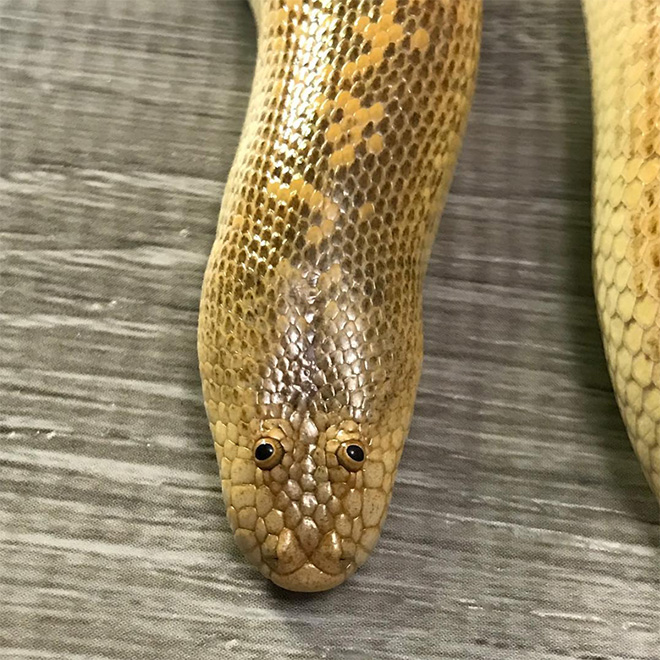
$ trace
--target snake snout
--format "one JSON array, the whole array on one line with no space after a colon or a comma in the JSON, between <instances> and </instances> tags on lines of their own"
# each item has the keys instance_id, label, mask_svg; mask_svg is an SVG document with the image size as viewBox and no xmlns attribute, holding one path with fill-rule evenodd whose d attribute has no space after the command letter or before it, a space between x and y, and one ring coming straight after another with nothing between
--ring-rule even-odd
<instances>
[{"instance_id":1,"label":"snake snout","mask_svg":"<svg viewBox=\"0 0 660 660\"><path fill-rule=\"evenodd\" d=\"M280 534L275 552L270 556L264 556L264 560L270 570L270 578L278 585L295 591L320 591L331 588L344 581L355 569L355 544L343 541L335 530L331 531L322 536L307 537L304 529L294 531L285 528Z\"/></svg>"},{"instance_id":2,"label":"snake snout","mask_svg":"<svg viewBox=\"0 0 660 660\"><path fill-rule=\"evenodd\" d=\"M264 553L263 560L273 570L281 574L287 574L297 570L307 563L311 563L323 572L333 575L343 573L355 558L355 543L347 539L342 539L337 532L333 530L321 536L312 520L304 518L295 530L285 528L280 532L277 544L271 552Z\"/></svg>"}]
</instances>

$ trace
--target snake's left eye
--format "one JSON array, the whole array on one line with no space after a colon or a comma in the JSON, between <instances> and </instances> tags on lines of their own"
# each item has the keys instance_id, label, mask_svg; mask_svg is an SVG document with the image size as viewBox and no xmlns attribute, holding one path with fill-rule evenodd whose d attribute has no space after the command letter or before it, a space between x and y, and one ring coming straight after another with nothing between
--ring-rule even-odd
<instances>
[{"instance_id":1,"label":"snake's left eye","mask_svg":"<svg viewBox=\"0 0 660 660\"><path fill-rule=\"evenodd\" d=\"M258 442L254 449L254 455L256 464L260 469L269 470L279 464L284 454L283 448L279 441L273 438L264 438Z\"/></svg>"},{"instance_id":2,"label":"snake's left eye","mask_svg":"<svg viewBox=\"0 0 660 660\"><path fill-rule=\"evenodd\" d=\"M361 443L353 441L351 442L345 442L340 445L337 451L337 457L341 465L349 471L359 471L363 466L365 459L365 450Z\"/></svg>"}]
</instances>

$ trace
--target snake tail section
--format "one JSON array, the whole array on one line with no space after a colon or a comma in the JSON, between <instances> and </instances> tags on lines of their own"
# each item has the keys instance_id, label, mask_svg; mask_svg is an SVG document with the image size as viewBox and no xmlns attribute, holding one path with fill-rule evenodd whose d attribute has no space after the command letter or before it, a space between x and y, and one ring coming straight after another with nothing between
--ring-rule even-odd
<instances>
[{"instance_id":1,"label":"snake tail section","mask_svg":"<svg viewBox=\"0 0 660 660\"><path fill-rule=\"evenodd\" d=\"M339 585L365 561L379 538L413 411L422 358L422 282L438 219L449 187L474 88L481 30L481 0L256 0L252 3L258 22L258 58L246 120L221 207L217 231L204 279L199 325L198 346L205 404L220 467L223 496L234 539L247 558L275 583L293 591L319 591Z\"/></svg>"},{"instance_id":2,"label":"snake tail section","mask_svg":"<svg viewBox=\"0 0 660 660\"><path fill-rule=\"evenodd\" d=\"M619 407L632 444L651 487L660 501L660 4L655 0L583 0L591 62L595 141L593 205L593 263L595 294L609 370Z\"/></svg>"}]
</instances>

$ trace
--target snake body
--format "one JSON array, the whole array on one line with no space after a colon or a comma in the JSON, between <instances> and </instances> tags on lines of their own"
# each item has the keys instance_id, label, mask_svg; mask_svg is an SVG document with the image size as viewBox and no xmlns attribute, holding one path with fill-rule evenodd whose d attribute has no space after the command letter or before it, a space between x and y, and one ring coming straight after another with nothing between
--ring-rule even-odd
<instances>
[{"instance_id":1,"label":"snake body","mask_svg":"<svg viewBox=\"0 0 660 660\"><path fill-rule=\"evenodd\" d=\"M243 131L223 199L216 236L204 278L198 340L205 403L220 466L223 495L235 540L248 559L275 583L291 590L316 591L339 585L365 561L379 537L414 406L422 356L422 281L439 215L452 175L473 92L480 40L481 0L255 0L253 5L258 25L258 56L252 92Z\"/></svg>"},{"instance_id":2,"label":"snake body","mask_svg":"<svg viewBox=\"0 0 660 660\"><path fill-rule=\"evenodd\" d=\"M593 268L596 299L609 369L616 397L632 444L651 487L660 501L660 115L660 4L655 0L583 0L591 62L595 139L593 205Z\"/></svg>"},{"instance_id":3,"label":"snake body","mask_svg":"<svg viewBox=\"0 0 660 660\"><path fill-rule=\"evenodd\" d=\"M425 269L463 134L474 88L481 31L481 0L252 0L258 27L258 58L247 117L222 204L216 236L205 275L200 310L198 345L205 404L218 458L228 518L238 547L271 581L290 590L315 591L336 587L364 563L380 536L414 406L422 356L421 292ZM660 497L660 342L658 304L660 297L660 229L659 14L656 0L583 0L591 53L596 134L594 204L594 281L605 346L616 395L632 441L650 483Z\"/></svg>"}]
</instances>

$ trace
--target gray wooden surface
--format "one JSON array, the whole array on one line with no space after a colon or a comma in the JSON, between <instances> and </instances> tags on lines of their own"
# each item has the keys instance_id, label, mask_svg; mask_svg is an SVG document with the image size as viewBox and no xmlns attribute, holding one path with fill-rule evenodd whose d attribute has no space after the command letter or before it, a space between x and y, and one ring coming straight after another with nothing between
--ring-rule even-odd
<instances>
[{"instance_id":1,"label":"gray wooden surface","mask_svg":"<svg viewBox=\"0 0 660 660\"><path fill-rule=\"evenodd\" d=\"M347 585L322 595L290 595L271 586L243 562L230 539L198 382L195 341L198 294L218 208L246 106L255 51L254 27L244 0L0 0L0 658L83 659L257 658L379 660L418 659L660 658L660 559L657 510L628 445L608 381L592 299L589 262L590 104L584 36L578 0L486 0L482 64L473 115L426 284L426 358L416 414L384 534L373 558Z\"/></svg>"}]
</instances>

